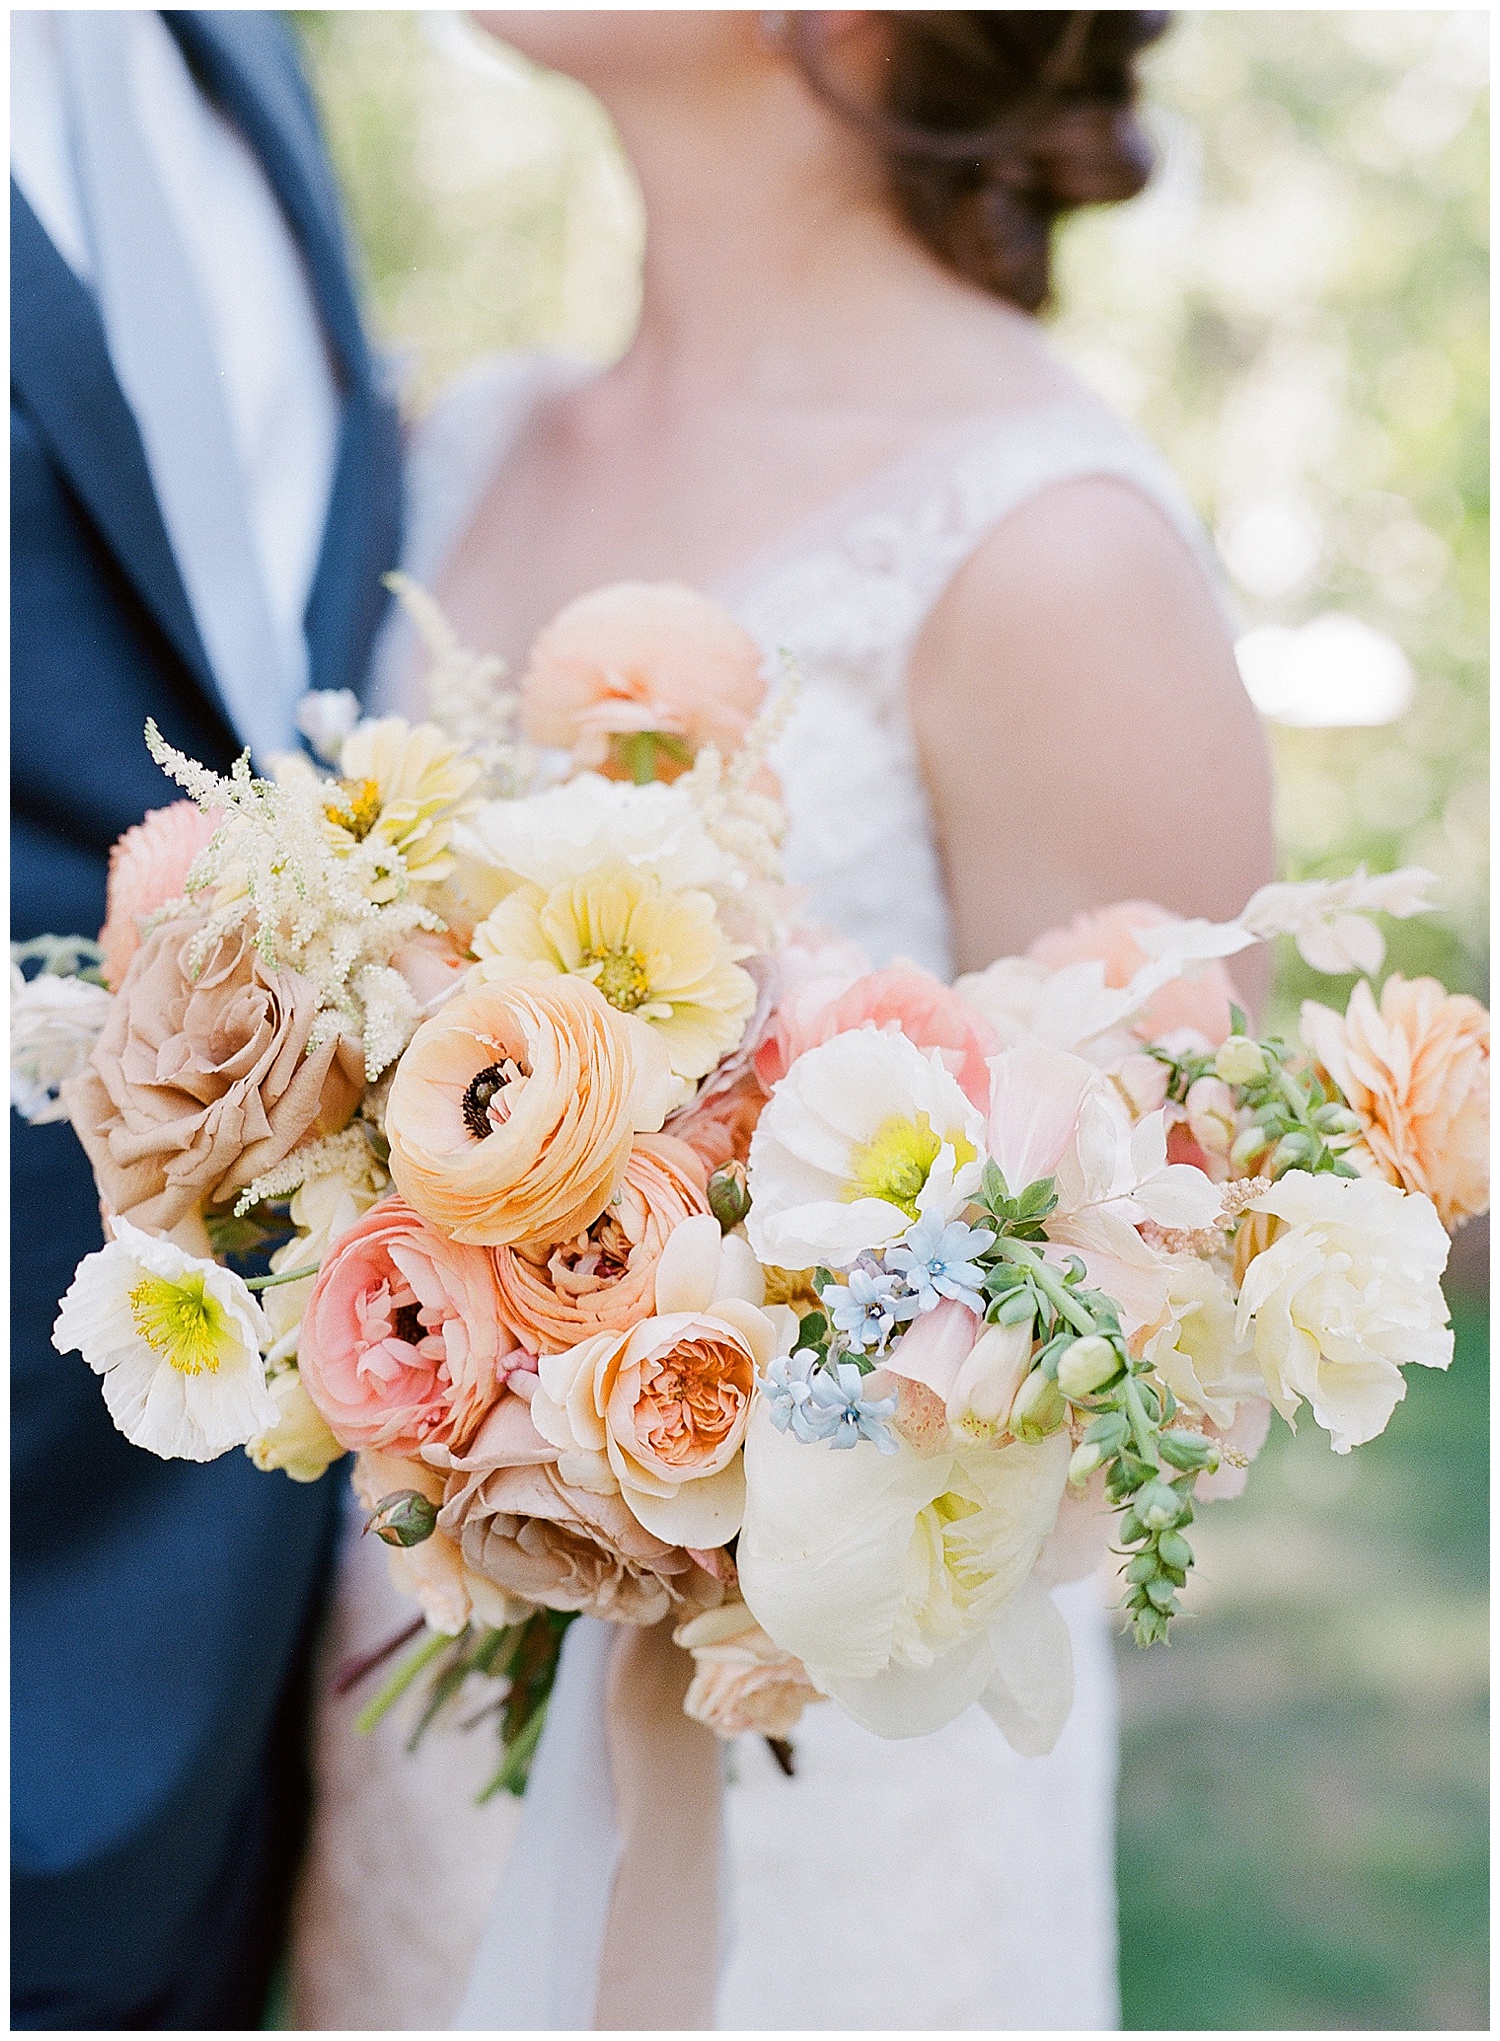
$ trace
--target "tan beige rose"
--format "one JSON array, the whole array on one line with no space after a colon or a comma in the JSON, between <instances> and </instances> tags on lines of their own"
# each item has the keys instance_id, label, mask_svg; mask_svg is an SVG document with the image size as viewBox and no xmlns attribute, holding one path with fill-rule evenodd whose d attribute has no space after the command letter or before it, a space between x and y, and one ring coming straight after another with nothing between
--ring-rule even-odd
<instances>
[{"instance_id":1,"label":"tan beige rose","mask_svg":"<svg viewBox=\"0 0 1500 2041\"><path fill-rule=\"evenodd\" d=\"M267 968L241 930L224 936L210 952L195 978L188 973L188 954L202 924L185 918L156 929L132 960L87 1071L66 1086L65 1102L108 1209L148 1231L168 1233L182 1226L198 1242L202 1206L223 1206L309 1136L331 1134L347 1123L361 1096L364 1072L359 1044L342 1035L308 1051L317 1004L312 986L292 970Z\"/></svg>"},{"instance_id":2,"label":"tan beige rose","mask_svg":"<svg viewBox=\"0 0 1500 2041\"><path fill-rule=\"evenodd\" d=\"M747 1732L784 1739L795 1729L805 1706L825 1698L814 1685L801 1661L774 1643L742 1602L734 1601L703 1613L675 1630L675 1643L692 1653L696 1671L683 1704L686 1713L725 1739Z\"/></svg>"},{"instance_id":3,"label":"tan beige rose","mask_svg":"<svg viewBox=\"0 0 1500 2041\"><path fill-rule=\"evenodd\" d=\"M664 1053L649 1030L629 1024L582 977L492 980L480 975L419 1027L396 1069L385 1114L392 1177L409 1206L465 1245L554 1245L590 1228L623 1180L635 1133L659 1130L676 1089Z\"/></svg>"},{"instance_id":4,"label":"tan beige rose","mask_svg":"<svg viewBox=\"0 0 1500 2041\"><path fill-rule=\"evenodd\" d=\"M656 1266L669 1234L682 1219L707 1212L704 1165L688 1146L664 1135L636 1137L618 1194L588 1229L552 1248L525 1251L503 1245L493 1251L503 1313L524 1346L533 1354L562 1352L602 1331L626 1331L653 1312Z\"/></svg>"},{"instance_id":5,"label":"tan beige rose","mask_svg":"<svg viewBox=\"0 0 1500 2041\"><path fill-rule=\"evenodd\" d=\"M1474 997L1447 993L1435 978L1406 979L1394 972L1384 983L1378 1008L1367 980L1359 981L1343 1016L1314 1002L1304 1002L1301 1015L1304 1038L1362 1123L1363 1135L1349 1159L1400 1187L1429 1195L1448 1229L1488 1209L1489 1093L1489 1013Z\"/></svg>"},{"instance_id":6,"label":"tan beige rose","mask_svg":"<svg viewBox=\"0 0 1500 2041\"><path fill-rule=\"evenodd\" d=\"M468 1575L484 1579L494 1590L544 1606L587 1613L620 1622L649 1625L671 1614L714 1606L724 1597L723 1585L688 1552L646 1532L618 1495L601 1494L568 1484L558 1472L554 1449L531 1427L519 1394L496 1411L469 1453L448 1476L438 1533L456 1546Z\"/></svg>"}]
</instances>

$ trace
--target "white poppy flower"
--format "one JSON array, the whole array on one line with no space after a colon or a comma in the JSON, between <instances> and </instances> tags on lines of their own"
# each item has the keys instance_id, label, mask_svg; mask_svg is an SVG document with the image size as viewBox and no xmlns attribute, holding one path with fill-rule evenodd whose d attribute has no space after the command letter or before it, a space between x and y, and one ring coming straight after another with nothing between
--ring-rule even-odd
<instances>
[{"instance_id":1,"label":"white poppy flower","mask_svg":"<svg viewBox=\"0 0 1500 2041\"><path fill-rule=\"evenodd\" d=\"M838 1036L800 1056L777 1086L757 1126L750 1150L748 1236L760 1261L778 1267L848 1267L860 1253L901 1239L916 1219L935 1212L945 1221L958 1216L978 1190L983 1165L984 1121L935 1052L924 1052L898 1033L867 1026Z\"/></svg>"},{"instance_id":2,"label":"white poppy flower","mask_svg":"<svg viewBox=\"0 0 1500 2041\"><path fill-rule=\"evenodd\" d=\"M1446 1369L1452 1357L1453 1337L1439 1280L1449 1252L1449 1239L1429 1199L1380 1181L1292 1171L1248 1208L1283 1222L1273 1242L1251 1261L1241 1284L1236 1330L1252 1337L1268 1393L1289 1422L1304 1397L1339 1454L1381 1433L1406 1390L1400 1369L1412 1363Z\"/></svg>"},{"instance_id":3,"label":"white poppy flower","mask_svg":"<svg viewBox=\"0 0 1500 2041\"><path fill-rule=\"evenodd\" d=\"M1071 1704L1071 1659L1062 1618L1028 1580L1037 1555L1054 1526L1066 1476L1070 1442L1061 1432L1037 1445L963 1447L923 1456L904 1446L892 1456L862 1445L840 1454L779 1432L763 1400L752 1414L745 1447L746 1509L737 1555L743 1598L769 1636L805 1663L816 1684L865 1727L887 1738L927 1734L981 1700L1017 1749L1038 1753L1051 1748Z\"/></svg>"},{"instance_id":4,"label":"white poppy flower","mask_svg":"<svg viewBox=\"0 0 1500 2041\"><path fill-rule=\"evenodd\" d=\"M260 1348L271 1332L258 1303L237 1275L116 1218L112 1223L115 1239L80 1262L53 1329L52 1342L59 1352L80 1351L88 1365L103 1377L104 1400L116 1427L132 1442L166 1459L211 1460L275 1427L282 1413L265 1380Z\"/></svg>"}]
</instances>

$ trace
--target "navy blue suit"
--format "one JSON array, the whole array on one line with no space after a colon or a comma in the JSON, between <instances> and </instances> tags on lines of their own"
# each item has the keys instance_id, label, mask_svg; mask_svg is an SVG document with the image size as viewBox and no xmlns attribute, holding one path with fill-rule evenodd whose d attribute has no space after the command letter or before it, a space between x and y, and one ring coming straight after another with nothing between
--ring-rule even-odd
<instances>
[{"instance_id":1,"label":"navy blue suit","mask_svg":"<svg viewBox=\"0 0 1500 2041\"><path fill-rule=\"evenodd\" d=\"M128 1445L111 1426L93 1373L48 1343L59 1297L100 1235L90 1168L67 1125L26 1128L13 1115L13 2024L26 2028L255 2027L281 1932L306 1808L302 1742L306 1665L336 1527L338 1480L307 1486L259 1473L238 1452L208 1466L163 1462ZM216 690L154 496L138 432L113 373L97 308L12 185L12 557L13 935L96 932L103 920L108 846L149 808L179 797L146 755L141 728L151 714L172 743L224 770L240 749ZM256 150L303 254L343 399L331 514L306 617L313 687L359 687L397 548L399 443L394 411L378 389L351 287L336 193L293 48L274 13L181 12L165 16L196 75Z\"/></svg>"}]
</instances>

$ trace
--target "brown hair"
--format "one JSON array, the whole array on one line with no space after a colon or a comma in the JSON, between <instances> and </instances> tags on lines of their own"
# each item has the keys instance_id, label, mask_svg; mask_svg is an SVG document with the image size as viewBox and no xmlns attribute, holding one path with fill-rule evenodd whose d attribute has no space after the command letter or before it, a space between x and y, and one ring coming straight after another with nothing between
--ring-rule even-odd
<instances>
[{"instance_id":1,"label":"brown hair","mask_svg":"<svg viewBox=\"0 0 1500 2041\"><path fill-rule=\"evenodd\" d=\"M889 35L880 100L857 108L827 75L822 14L802 10L786 18L792 50L808 81L828 103L861 126L884 158L893 196L905 221L931 252L966 279L1030 312L1041 308L1050 293L1051 226L1073 208L1128 198L1143 188L1152 167L1151 151L1136 117L1136 57L1166 28L1166 13L1137 11L892 11L880 15Z\"/></svg>"}]
</instances>

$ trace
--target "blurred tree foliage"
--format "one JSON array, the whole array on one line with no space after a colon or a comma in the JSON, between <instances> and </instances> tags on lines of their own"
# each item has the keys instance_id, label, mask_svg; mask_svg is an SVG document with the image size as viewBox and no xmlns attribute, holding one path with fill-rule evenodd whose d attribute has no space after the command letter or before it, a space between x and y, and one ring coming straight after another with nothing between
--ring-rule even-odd
<instances>
[{"instance_id":1,"label":"blurred tree foliage","mask_svg":"<svg viewBox=\"0 0 1500 2041\"><path fill-rule=\"evenodd\" d=\"M1481 991L1486 981L1487 683L1487 17L1480 12L1186 12L1148 60L1149 98L1161 165L1151 188L1132 205L1078 218L1063 232L1055 336L1080 371L1166 451L1218 539L1244 628L1299 625L1334 611L1394 639L1417 675L1410 708L1378 727L1273 728L1282 868L1292 877L1419 862L1440 875L1441 914L1391 929L1390 963ZM637 192L598 107L570 81L538 76L446 13L335 11L295 15L363 252L377 326L404 363L414 405L481 352L546 344L607 360L626 343L634 316L642 223ZM1309 991L1338 995L1289 954L1280 961L1282 1008Z\"/></svg>"}]
</instances>

